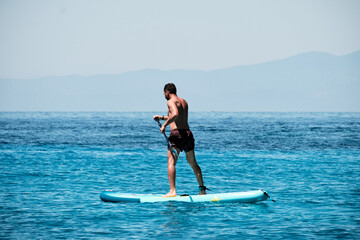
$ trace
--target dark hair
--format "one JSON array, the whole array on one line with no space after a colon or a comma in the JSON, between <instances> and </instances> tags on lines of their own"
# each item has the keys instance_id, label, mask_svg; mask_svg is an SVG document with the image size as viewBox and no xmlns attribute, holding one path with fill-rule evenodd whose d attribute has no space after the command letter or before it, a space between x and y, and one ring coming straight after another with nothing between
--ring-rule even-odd
<instances>
[{"instance_id":1,"label":"dark hair","mask_svg":"<svg viewBox=\"0 0 360 240\"><path fill-rule=\"evenodd\" d=\"M164 88L164 92L167 91L168 91L172 94L176 94L176 88L175 84L171 83L169 83L165 85Z\"/></svg>"}]
</instances>

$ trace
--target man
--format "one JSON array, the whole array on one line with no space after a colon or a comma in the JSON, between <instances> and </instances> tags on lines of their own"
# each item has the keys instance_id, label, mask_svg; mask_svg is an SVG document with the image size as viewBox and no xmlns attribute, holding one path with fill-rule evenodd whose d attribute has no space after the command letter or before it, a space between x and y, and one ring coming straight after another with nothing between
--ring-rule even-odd
<instances>
[{"instance_id":1,"label":"man","mask_svg":"<svg viewBox=\"0 0 360 240\"><path fill-rule=\"evenodd\" d=\"M166 120L160 130L163 134L167 126L170 125L171 133L169 137L172 146L178 154L184 150L186 154L186 158L193 170L199 184L200 195L206 194L206 188L203 183L202 172L196 161L194 150L195 145L193 135L188 124L188 105L186 101L176 95L176 85L169 83L164 86L164 95L167 100L168 112L167 116L154 115L154 120ZM168 147L167 156L168 160L167 162L170 191L162 197L176 197L176 192L175 183L176 173L175 166L178 158Z\"/></svg>"}]
</instances>

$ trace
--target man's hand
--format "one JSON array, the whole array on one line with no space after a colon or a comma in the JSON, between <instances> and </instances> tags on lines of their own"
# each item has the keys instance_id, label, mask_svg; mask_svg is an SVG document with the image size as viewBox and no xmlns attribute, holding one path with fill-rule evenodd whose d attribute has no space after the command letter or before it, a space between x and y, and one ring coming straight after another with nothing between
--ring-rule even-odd
<instances>
[{"instance_id":1,"label":"man's hand","mask_svg":"<svg viewBox=\"0 0 360 240\"><path fill-rule=\"evenodd\" d=\"M156 121L160 120L162 117L163 116L156 115L152 117L154 118L153 119Z\"/></svg>"},{"instance_id":2,"label":"man's hand","mask_svg":"<svg viewBox=\"0 0 360 240\"><path fill-rule=\"evenodd\" d=\"M164 133L165 131L166 126L164 124L160 129L161 133Z\"/></svg>"}]
</instances>

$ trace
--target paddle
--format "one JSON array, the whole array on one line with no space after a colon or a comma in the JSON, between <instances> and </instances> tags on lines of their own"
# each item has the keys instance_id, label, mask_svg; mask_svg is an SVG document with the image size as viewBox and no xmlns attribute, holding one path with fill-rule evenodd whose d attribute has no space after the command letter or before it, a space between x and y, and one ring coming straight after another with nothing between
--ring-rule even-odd
<instances>
[{"instance_id":1,"label":"paddle","mask_svg":"<svg viewBox=\"0 0 360 240\"><path fill-rule=\"evenodd\" d=\"M163 133L166 140L169 148L171 151L171 152L175 154L175 156L179 157L179 156L176 150L172 148L172 146L167 136L166 135L165 131L164 133ZM154 119L157 121L160 128L162 127L162 124L161 124L159 119L157 118L158 119Z\"/></svg>"}]
</instances>

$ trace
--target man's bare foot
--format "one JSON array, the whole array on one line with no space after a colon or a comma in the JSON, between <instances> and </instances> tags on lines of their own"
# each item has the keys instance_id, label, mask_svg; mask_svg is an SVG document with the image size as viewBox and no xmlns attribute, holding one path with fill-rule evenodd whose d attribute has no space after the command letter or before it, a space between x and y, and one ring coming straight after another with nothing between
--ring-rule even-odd
<instances>
[{"instance_id":1,"label":"man's bare foot","mask_svg":"<svg viewBox=\"0 0 360 240\"><path fill-rule=\"evenodd\" d=\"M165 195L161 196L164 197L176 197L177 193L176 195L176 191L171 191Z\"/></svg>"}]
</instances>

